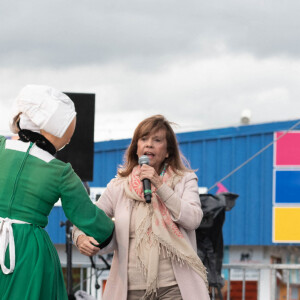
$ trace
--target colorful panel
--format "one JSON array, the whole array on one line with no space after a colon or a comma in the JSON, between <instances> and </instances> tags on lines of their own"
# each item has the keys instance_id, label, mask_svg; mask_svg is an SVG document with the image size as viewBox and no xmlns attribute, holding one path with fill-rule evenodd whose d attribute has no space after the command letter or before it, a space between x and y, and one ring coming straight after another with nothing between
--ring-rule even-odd
<instances>
[{"instance_id":1,"label":"colorful panel","mask_svg":"<svg viewBox=\"0 0 300 300\"><path fill-rule=\"evenodd\" d=\"M274 207L273 214L273 242L277 243L279 242L283 242L300 243L300 228L299 224L300 216L300 207Z\"/></svg>"},{"instance_id":2,"label":"colorful panel","mask_svg":"<svg viewBox=\"0 0 300 300\"><path fill-rule=\"evenodd\" d=\"M298 132L290 132L286 134L275 143L275 166L300 166L300 132L296 131ZM281 136L285 132L276 132L275 135L275 139L276 139Z\"/></svg>"},{"instance_id":3,"label":"colorful panel","mask_svg":"<svg viewBox=\"0 0 300 300\"><path fill-rule=\"evenodd\" d=\"M276 204L281 203L295 203L300 204L300 170L276 170L275 173L275 202Z\"/></svg>"}]
</instances>

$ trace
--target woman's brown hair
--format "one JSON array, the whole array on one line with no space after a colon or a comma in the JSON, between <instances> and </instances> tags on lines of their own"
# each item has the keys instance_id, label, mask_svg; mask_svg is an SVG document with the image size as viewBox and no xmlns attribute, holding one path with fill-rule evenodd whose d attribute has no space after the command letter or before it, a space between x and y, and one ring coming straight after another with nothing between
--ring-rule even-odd
<instances>
[{"instance_id":1,"label":"woman's brown hair","mask_svg":"<svg viewBox=\"0 0 300 300\"><path fill-rule=\"evenodd\" d=\"M175 124L171 123L162 115L154 115L140 122L136 129L135 129L133 137L130 144L125 153L124 158L124 164L118 170L119 176L124 177L128 176L132 171L134 167L138 164L137 147L138 140L142 137L146 136L152 132L156 132L161 129L166 130L167 150L169 156L165 159L164 163L171 167L174 172L178 174L187 171L191 171L188 162L181 152L179 148L176 136L170 124Z\"/></svg>"}]
</instances>

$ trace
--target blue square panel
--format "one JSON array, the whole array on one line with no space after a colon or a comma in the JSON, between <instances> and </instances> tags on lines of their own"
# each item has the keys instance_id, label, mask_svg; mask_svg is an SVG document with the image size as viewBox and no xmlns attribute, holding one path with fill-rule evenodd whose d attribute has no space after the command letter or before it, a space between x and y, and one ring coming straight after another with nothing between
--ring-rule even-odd
<instances>
[{"instance_id":1,"label":"blue square panel","mask_svg":"<svg viewBox=\"0 0 300 300\"><path fill-rule=\"evenodd\" d=\"M275 203L280 204L278 203L283 203L288 204L286 203L299 204L300 206L300 170L276 170L275 173Z\"/></svg>"}]
</instances>

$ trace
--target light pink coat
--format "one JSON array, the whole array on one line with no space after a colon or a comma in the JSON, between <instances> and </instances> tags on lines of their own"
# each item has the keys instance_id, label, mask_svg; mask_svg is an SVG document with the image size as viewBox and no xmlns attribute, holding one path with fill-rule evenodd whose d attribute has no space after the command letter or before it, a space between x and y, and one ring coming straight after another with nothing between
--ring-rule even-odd
<instances>
[{"instance_id":1,"label":"light pink coat","mask_svg":"<svg viewBox=\"0 0 300 300\"><path fill-rule=\"evenodd\" d=\"M114 255L108 280L105 289L103 300L126 300L127 296L127 274L128 260L129 238L129 229L132 206L133 201L126 197L122 183L115 179L108 184L107 188L97 203L98 207L104 210L107 215L115 218L115 231L113 240L108 246L100 251L100 255L114 251ZM178 219L174 220L177 224L180 230L186 239L193 247L197 252L195 230L200 224L203 215L199 198L197 179L195 173L187 172L175 187L174 191L164 183L156 192L165 203L167 207L169 202L179 197L181 202L181 211ZM204 282L199 275L186 265L181 266L177 263L173 263L173 268L175 276L183 298L183 300L206 300L210 299ZM75 231L74 234L75 242L78 235Z\"/></svg>"}]
</instances>

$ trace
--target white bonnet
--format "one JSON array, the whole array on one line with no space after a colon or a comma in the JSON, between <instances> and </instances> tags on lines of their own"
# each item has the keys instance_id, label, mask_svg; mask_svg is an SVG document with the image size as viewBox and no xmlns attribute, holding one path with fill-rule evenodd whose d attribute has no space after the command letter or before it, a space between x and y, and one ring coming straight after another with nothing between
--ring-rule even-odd
<instances>
[{"instance_id":1,"label":"white bonnet","mask_svg":"<svg viewBox=\"0 0 300 300\"><path fill-rule=\"evenodd\" d=\"M65 94L51 87L40 85L26 85L20 92L14 102L12 114L10 121L10 128L13 133L17 133L19 129L17 125L18 120L20 120L19 125L21 129L27 129L33 131L38 132L42 129L57 137L62 137L73 119L76 115L75 106L71 99Z\"/></svg>"}]
</instances>

